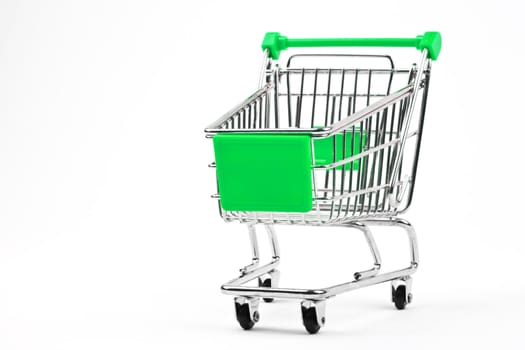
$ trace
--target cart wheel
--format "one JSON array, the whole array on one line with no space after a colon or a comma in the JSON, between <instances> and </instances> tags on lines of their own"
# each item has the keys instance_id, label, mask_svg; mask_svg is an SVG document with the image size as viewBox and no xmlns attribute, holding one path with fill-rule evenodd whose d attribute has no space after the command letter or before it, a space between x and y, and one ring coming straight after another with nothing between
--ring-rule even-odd
<instances>
[{"instance_id":1,"label":"cart wheel","mask_svg":"<svg viewBox=\"0 0 525 350\"><path fill-rule=\"evenodd\" d=\"M272 287L272 280L271 278L261 279L260 277L259 282L259 287ZM274 298L263 298L263 301L269 303L274 301Z\"/></svg>"},{"instance_id":2,"label":"cart wheel","mask_svg":"<svg viewBox=\"0 0 525 350\"><path fill-rule=\"evenodd\" d=\"M301 302L301 310L302 314L303 324L308 333L312 334L316 334L321 328L325 323L324 309L324 305L325 301L318 302L306 301Z\"/></svg>"},{"instance_id":3,"label":"cart wheel","mask_svg":"<svg viewBox=\"0 0 525 350\"><path fill-rule=\"evenodd\" d=\"M412 300L412 295L411 293L407 293L406 285L400 285L396 288L392 287L392 300L395 306L398 310L402 310L405 309L406 305L410 303Z\"/></svg>"},{"instance_id":4,"label":"cart wheel","mask_svg":"<svg viewBox=\"0 0 525 350\"><path fill-rule=\"evenodd\" d=\"M278 286L280 278L280 271L277 270L273 270L267 274L263 276L259 277L258 282L259 287L270 287L268 288L276 287ZM265 302L269 303L274 301L274 298L262 298Z\"/></svg>"},{"instance_id":5,"label":"cart wheel","mask_svg":"<svg viewBox=\"0 0 525 350\"><path fill-rule=\"evenodd\" d=\"M235 304L236 318L240 325L244 330L248 330L252 329L255 323L259 321L259 313L257 310L253 310L254 308L250 306L250 301L245 299L245 298L239 298L235 298ZM239 299L247 300L243 302L239 302Z\"/></svg>"}]
</instances>

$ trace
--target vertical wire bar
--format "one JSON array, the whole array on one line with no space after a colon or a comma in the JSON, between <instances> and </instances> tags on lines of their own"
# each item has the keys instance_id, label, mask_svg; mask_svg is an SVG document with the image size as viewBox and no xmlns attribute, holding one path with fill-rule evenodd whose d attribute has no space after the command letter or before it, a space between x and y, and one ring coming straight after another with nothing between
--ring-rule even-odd
<instances>
[{"instance_id":1,"label":"vertical wire bar","mask_svg":"<svg viewBox=\"0 0 525 350\"><path fill-rule=\"evenodd\" d=\"M394 104L392 110L390 121L389 137L388 142L392 141L394 131L394 127L396 112L396 107L399 103L401 109L401 107L402 101L401 101ZM392 145L388 147L387 162L386 174L388 182L390 179L390 170L391 165L390 163L392 158L392 154L394 147Z\"/></svg>"},{"instance_id":2,"label":"vertical wire bar","mask_svg":"<svg viewBox=\"0 0 525 350\"><path fill-rule=\"evenodd\" d=\"M329 170L325 170L325 175L324 190L325 188L324 197L327 198L328 198L328 192L326 191L328 188L329 180L330 170L328 169Z\"/></svg>"},{"instance_id":3,"label":"vertical wire bar","mask_svg":"<svg viewBox=\"0 0 525 350\"><path fill-rule=\"evenodd\" d=\"M251 124L251 128L254 129L256 128L256 123L257 117L255 107L255 101L253 101L250 105L250 110L254 112L251 112L253 116L252 122Z\"/></svg>"},{"instance_id":4,"label":"vertical wire bar","mask_svg":"<svg viewBox=\"0 0 525 350\"><path fill-rule=\"evenodd\" d=\"M354 89L353 100L353 115L356 111L357 91L358 86L358 82L359 70L356 68L355 73ZM361 164L362 158L360 157L357 161L357 173L356 186L356 191L358 190L361 173ZM361 120L358 132L360 133L359 144L360 145L359 150L360 151L362 147L363 135L363 124ZM358 196L354 195L354 204L352 216L354 216L356 212ZM354 150L354 142L352 145L352 156L354 156L356 150ZM352 130L355 136L355 124ZM352 165L352 171L355 164L353 160ZM350 181L350 185L352 184Z\"/></svg>"},{"instance_id":5,"label":"vertical wire bar","mask_svg":"<svg viewBox=\"0 0 525 350\"><path fill-rule=\"evenodd\" d=\"M340 191L340 195L343 195L345 186L345 181L346 169L348 165L349 164L343 164L341 168L341 180ZM347 157L346 153L347 135L347 129L343 130L342 143L342 159L346 159ZM339 199L338 209L338 213L337 218L341 217L340 216L343 203L343 199ZM342 100L342 95L341 98Z\"/></svg>"},{"instance_id":6,"label":"vertical wire bar","mask_svg":"<svg viewBox=\"0 0 525 350\"><path fill-rule=\"evenodd\" d=\"M363 157L364 167L363 165L364 173L362 177L361 189L365 191L366 187L368 178L369 155ZM370 150L370 141L371 137L370 136L371 132L372 116L369 116L366 120L365 124L366 132L367 136L365 142L365 150ZM364 204L366 193L360 194L360 202L361 206L360 215L362 215L364 210Z\"/></svg>"},{"instance_id":7,"label":"vertical wire bar","mask_svg":"<svg viewBox=\"0 0 525 350\"><path fill-rule=\"evenodd\" d=\"M329 117L328 111L329 113L330 91L331 81L332 69L329 69L328 78L327 95L326 104L325 117L325 121L324 125L325 127L328 126L328 115Z\"/></svg>"},{"instance_id":8,"label":"vertical wire bar","mask_svg":"<svg viewBox=\"0 0 525 350\"><path fill-rule=\"evenodd\" d=\"M338 120L341 120L342 109L343 105L342 106L344 95L344 85L345 71L343 68L341 72L342 75L341 80L342 78L340 96L339 111ZM348 164L343 164L341 170L340 195L343 195L345 186L345 180ZM347 158L346 152L347 144L347 129L344 129L342 137L342 160ZM340 199L338 205L338 211L337 218L339 219L341 215L341 212L343 204L343 199Z\"/></svg>"},{"instance_id":9,"label":"vertical wire bar","mask_svg":"<svg viewBox=\"0 0 525 350\"><path fill-rule=\"evenodd\" d=\"M349 180L348 191L349 197L347 198L346 211L345 216L348 216L350 205L351 198L350 194L352 191L352 185L354 166L354 160L349 163L350 168L349 169ZM355 125L352 125L351 147L351 151L350 156L354 156L355 152L354 148L355 142Z\"/></svg>"},{"instance_id":10,"label":"vertical wire bar","mask_svg":"<svg viewBox=\"0 0 525 350\"><path fill-rule=\"evenodd\" d=\"M250 103L248 106L248 116L247 120L248 118L247 128L250 129L251 127L252 121L251 123L252 117L252 106Z\"/></svg>"},{"instance_id":11,"label":"vertical wire bar","mask_svg":"<svg viewBox=\"0 0 525 350\"><path fill-rule=\"evenodd\" d=\"M392 142L394 126L396 111L396 107L399 103L399 108L401 108L402 100L400 102L393 104L392 109L390 121L390 126L389 133L388 142ZM391 166L392 154L395 146L391 144L388 148L387 156L386 175L386 179L388 183L390 181L391 173ZM388 189L385 189L382 210L388 209L388 202L387 197Z\"/></svg>"},{"instance_id":12,"label":"vertical wire bar","mask_svg":"<svg viewBox=\"0 0 525 350\"><path fill-rule=\"evenodd\" d=\"M369 106L370 102L370 94L371 86L372 70L368 70L368 79L367 94L367 98L366 103L367 107Z\"/></svg>"},{"instance_id":13,"label":"vertical wire bar","mask_svg":"<svg viewBox=\"0 0 525 350\"><path fill-rule=\"evenodd\" d=\"M315 110L316 101L317 93L317 84L318 74L318 70L317 68L315 69L314 82L313 96L312 111L311 124L311 128L314 128Z\"/></svg>"},{"instance_id":14,"label":"vertical wire bar","mask_svg":"<svg viewBox=\"0 0 525 350\"><path fill-rule=\"evenodd\" d=\"M333 219L333 214L335 205L335 201L333 198L335 197L336 189L336 175L337 177L336 167L333 167L335 168L329 170L332 172L332 199L330 212L330 216L329 220ZM337 135L332 135L333 141L333 145L332 149L333 155L333 162L334 164L337 160ZM334 122L336 104L335 102L336 100L336 96L333 96L332 99L331 123L332 125Z\"/></svg>"},{"instance_id":15,"label":"vertical wire bar","mask_svg":"<svg viewBox=\"0 0 525 350\"><path fill-rule=\"evenodd\" d=\"M328 126L329 106L330 91L332 70L330 68L329 70L328 76L327 91L326 109L325 112L325 120L324 127ZM328 168L325 173L325 189L328 189L329 179L330 175L330 171ZM325 197L327 197L329 192L325 192Z\"/></svg>"},{"instance_id":16,"label":"vertical wire bar","mask_svg":"<svg viewBox=\"0 0 525 350\"><path fill-rule=\"evenodd\" d=\"M301 79L300 96L298 97L296 113L296 121L295 125L298 129L300 127L300 123L302 106L303 93L304 83L304 78L305 72L304 67L302 70Z\"/></svg>"},{"instance_id":17,"label":"vertical wire bar","mask_svg":"<svg viewBox=\"0 0 525 350\"><path fill-rule=\"evenodd\" d=\"M311 173L312 171L312 177L313 193L313 197L316 198L318 197L317 187L316 172L315 168L312 168ZM312 164L315 164L315 147L314 138L311 138L310 146L312 150ZM315 206L318 217L318 220L320 224L321 222L321 211L319 203L319 200L315 200Z\"/></svg>"},{"instance_id":18,"label":"vertical wire bar","mask_svg":"<svg viewBox=\"0 0 525 350\"><path fill-rule=\"evenodd\" d=\"M251 103L251 107L253 111L253 118L252 127L253 129L257 128L257 100L255 100Z\"/></svg>"},{"instance_id":19,"label":"vertical wire bar","mask_svg":"<svg viewBox=\"0 0 525 350\"><path fill-rule=\"evenodd\" d=\"M358 78L358 71L356 68L355 73L354 91L353 100L353 113L355 113L356 109L357 94Z\"/></svg>"},{"instance_id":20,"label":"vertical wire bar","mask_svg":"<svg viewBox=\"0 0 525 350\"><path fill-rule=\"evenodd\" d=\"M406 98L402 100L402 101L397 118L397 124L395 134L396 139L399 139L399 135L401 131L403 119L403 117L407 108L409 104L409 98ZM400 144L396 143L393 148L392 157L393 162L390 167L390 175L393 176L395 161L396 158L400 148ZM395 194L396 196L397 194L397 183L394 190Z\"/></svg>"},{"instance_id":21,"label":"vertical wire bar","mask_svg":"<svg viewBox=\"0 0 525 350\"><path fill-rule=\"evenodd\" d=\"M344 84L345 74L345 70L343 69L341 73L342 74L341 81L341 87L340 94L339 99L340 97L339 106L338 121L342 120L341 119L342 108L344 89Z\"/></svg>"},{"instance_id":22,"label":"vertical wire bar","mask_svg":"<svg viewBox=\"0 0 525 350\"><path fill-rule=\"evenodd\" d=\"M263 127L262 119L263 121L262 114L262 98L259 97L257 100L258 108L259 122L259 126L258 124L259 129L262 129Z\"/></svg>"},{"instance_id":23,"label":"vertical wire bar","mask_svg":"<svg viewBox=\"0 0 525 350\"><path fill-rule=\"evenodd\" d=\"M290 73L288 72L286 73L287 87L287 94L288 112L288 123L290 128L292 125L292 120L291 101L291 94L290 87L291 89L290 80Z\"/></svg>"},{"instance_id":24,"label":"vertical wire bar","mask_svg":"<svg viewBox=\"0 0 525 350\"><path fill-rule=\"evenodd\" d=\"M253 120L252 129L256 129L257 127L257 110L255 109L256 105L255 106L255 101L252 102L253 116Z\"/></svg>"},{"instance_id":25,"label":"vertical wire bar","mask_svg":"<svg viewBox=\"0 0 525 350\"><path fill-rule=\"evenodd\" d=\"M402 114L405 107L405 105L406 99L402 99L404 100L401 100L399 105L399 109L397 112L396 117L394 121L394 125L392 126L393 138L398 139L400 119L401 114ZM392 148L392 161L396 158L398 145L397 142ZM389 166L390 176L392 176L393 170L393 162Z\"/></svg>"},{"instance_id":26,"label":"vertical wire bar","mask_svg":"<svg viewBox=\"0 0 525 350\"><path fill-rule=\"evenodd\" d=\"M397 174L397 180L400 181L401 181L401 175L403 168L403 154L400 154L399 163L399 170ZM407 118L408 109L411 103L409 100L406 105L405 112L403 113L403 117L401 121L401 126L402 126L403 126L405 119L406 116ZM402 148L400 143L399 148L399 152L402 152ZM402 129L401 131L402 127L400 129L399 132L401 135ZM408 128L411 126L407 124L406 128L407 127ZM414 94L412 98L415 98L416 95Z\"/></svg>"},{"instance_id":27,"label":"vertical wire bar","mask_svg":"<svg viewBox=\"0 0 525 350\"><path fill-rule=\"evenodd\" d=\"M274 109L275 127L279 129L279 76L278 69L276 69L274 75Z\"/></svg>"},{"instance_id":28,"label":"vertical wire bar","mask_svg":"<svg viewBox=\"0 0 525 350\"><path fill-rule=\"evenodd\" d=\"M266 94L265 94L260 97L260 108L261 118L262 128L264 129L268 127L266 117L266 113L265 109L266 103Z\"/></svg>"},{"instance_id":29,"label":"vertical wire bar","mask_svg":"<svg viewBox=\"0 0 525 350\"><path fill-rule=\"evenodd\" d=\"M332 193L331 206L329 220L332 220L334 211L335 203L334 196L335 198L336 188L336 168L335 166L332 170L331 168L332 174ZM337 161L336 153L337 155L337 135L334 135L332 140L333 164Z\"/></svg>"},{"instance_id":30,"label":"vertical wire bar","mask_svg":"<svg viewBox=\"0 0 525 350\"><path fill-rule=\"evenodd\" d=\"M354 85L353 96L349 97L349 104L348 108L349 112L348 115L354 114L356 109L357 92L358 80L358 72L357 68L354 72L355 77L354 81ZM347 202L347 206L345 215L347 216L351 205L352 196L350 196L351 192L352 194L354 165L356 161L355 160L350 162L350 171L348 191L349 195ZM356 154L355 145L355 141L356 129L355 124L352 127L351 150L351 156L354 156ZM357 161L357 178L356 189L357 187L357 183L359 183L360 167L360 163L361 159L359 158ZM354 204L353 215L355 214L356 202ZM353 103L350 106L350 101ZM362 128L358 130L361 132ZM362 126L362 121L360 125ZM361 144L361 137L360 142Z\"/></svg>"},{"instance_id":31,"label":"vertical wire bar","mask_svg":"<svg viewBox=\"0 0 525 350\"><path fill-rule=\"evenodd\" d=\"M362 168L363 157L362 156L358 158L358 172L356 182L356 191L359 191L363 169ZM363 132L363 122L361 119L359 128L360 136L359 142L360 144L359 151L362 152L364 147L363 143L364 139ZM352 215L355 216L356 211L359 198L359 195L355 195L354 206Z\"/></svg>"},{"instance_id":32,"label":"vertical wire bar","mask_svg":"<svg viewBox=\"0 0 525 350\"><path fill-rule=\"evenodd\" d=\"M393 66L391 71L389 80L387 88L386 95L389 95L390 93L391 88L394 75L394 69Z\"/></svg>"},{"instance_id":33,"label":"vertical wire bar","mask_svg":"<svg viewBox=\"0 0 525 350\"><path fill-rule=\"evenodd\" d=\"M253 118L252 123L252 129L255 129L257 125L257 116L255 107L256 107L255 101L254 100L251 104Z\"/></svg>"},{"instance_id":34,"label":"vertical wire bar","mask_svg":"<svg viewBox=\"0 0 525 350\"><path fill-rule=\"evenodd\" d=\"M330 121L330 125L334 124L335 120L335 116L336 100L336 95L332 96L332 108Z\"/></svg>"},{"instance_id":35,"label":"vertical wire bar","mask_svg":"<svg viewBox=\"0 0 525 350\"><path fill-rule=\"evenodd\" d=\"M370 178L368 187L371 188L374 186L378 152L377 151L377 150L373 152L372 163ZM375 138L373 147L377 147L379 143L379 119L381 112L377 112L376 115L375 121L376 121L375 125L375 129L373 129L373 130L375 134ZM370 192L368 200L368 204L367 213L368 215L370 212L372 201L372 196L377 195L377 191L373 192Z\"/></svg>"},{"instance_id":36,"label":"vertical wire bar","mask_svg":"<svg viewBox=\"0 0 525 350\"><path fill-rule=\"evenodd\" d=\"M404 99L400 101L399 106L399 110L396 115L396 117L394 121L395 125L392 126L392 128L393 138L398 139L399 120L405 105L405 101ZM389 179L392 180L393 173L394 169L393 168L396 157L399 144L395 143L392 147L392 153L391 162L388 167L389 169Z\"/></svg>"},{"instance_id":37,"label":"vertical wire bar","mask_svg":"<svg viewBox=\"0 0 525 350\"><path fill-rule=\"evenodd\" d=\"M383 110L381 123L380 130L381 135L379 141L382 146L385 142L386 135L385 133L387 117L389 106ZM379 162L378 171L377 186L382 185L383 181L384 154L384 148L379 151ZM382 190L379 190L376 195L375 212L377 212L379 205L379 199L381 195Z\"/></svg>"},{"instance_id":38,"label":"vertical wire bar","mask_svg":"<svg viewBox=\"0 0 525 350\"><path fill-rule=\"evenodd\" d=\"M400 125L398 135L399 138L402 131L402 127L404 123L405 118L408 111L408 107L409 107L411 103L410 99L415 98L415 94L413 94L407 101L406 106L405 104L405 109L400 120ZM398 182L401 178L402 169L403 161L403 154L400 154L399 165L398 178ZM401 151L401 145L400 143L398 150L400 153ZM410 125L405 126L408 128L409 126Z\"/></svg>"},{"instance_id":39,"label":"vertical wire bar","mask_svg":"<svg viewBox=\"0 0 525 350\"><path fill-rule=\"evenodd\" d=\"M296 127L298 127L297 122L299 118L298 114L297 114L300 108L301 102L301 97L299 96L297 96L296 103L296 111L295 120L293 125Z\"/></svg>"},{"instance_id":40,"label":"vertical wire bar","mask_svg":"<svg viewBox=\"0 0 525 350\"><path fill-rule=\"evenodd\" d=\"M270 100L268 94L268 93L264 95L265 104L264 108L265 112L265 124L266 128L270 128Z\"/></svg>"},{"instance_id":41,"label":"vertical wire bar","mask_svg":"<svg viewBox=\"0 0 525 350\"><path fill-rule=\"evenodd\" d=\"M369 157L367 154L363 159L364 167L363 165L364 173L362 177L361 189L366 189L366 185L368 176L368 165ZM371 125L372 121L371 120L372 116L370 116L366 119L365 126L367 130L366 145L366 150L368 150L370 145L370 141L371 137L370 138ZM372 70L368 70L368 80L367 85L366 104L368 108L370 101L371 82L372 74ZM363 213L364 208L365 192L359 196L361 198L359 199L361 206L360 215L364 214Z\"/></svg>"}]
</instances>

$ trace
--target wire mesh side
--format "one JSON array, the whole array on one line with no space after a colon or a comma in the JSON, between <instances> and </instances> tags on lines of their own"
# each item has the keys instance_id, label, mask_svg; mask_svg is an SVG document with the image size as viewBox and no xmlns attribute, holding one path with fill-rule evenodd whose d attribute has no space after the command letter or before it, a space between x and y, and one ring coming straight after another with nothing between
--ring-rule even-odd
<instances>
[{"instance_id":1,"label":"wire mesh side","mask_svg":"<svg viewBox=\"0 0 525 350\"><path fill-rule=\"evenodd\" d=\"M389 191L391 179L393 175L393 163L401 142L401 131L409 102L412 94L400 100L386 106L382 110L367 117L343 131L340 139L332 138L333 156L333 161L330 165L316 166L314 170L317 190L315 194L317 210L323 212L324 222L335 222L353 217L385 215L392 215L396 210L389 204ZM358 140L359 150L355 151L356 144L355 139L358 134L365 135ZM335 157L338 153L343 155L341 160ZM401 178L399 174L397 183L401 183Z\"/></svg>"},{"instance_id":2,"label":"wire mesh side","mask_svg":"<svg viewBox=\"0 0 525 350\"><path fill-rule=\"evenodd\" d=\"M229 112L220 120L216 124L218 129L226 131L227 130L244 130L265 129L270 128L272 124L270 120L271 116L275 116L275 113L271 113L271 107L270 96L272 93L271 85L268 85L257 92Z\"/></svg>"}]
</instances>

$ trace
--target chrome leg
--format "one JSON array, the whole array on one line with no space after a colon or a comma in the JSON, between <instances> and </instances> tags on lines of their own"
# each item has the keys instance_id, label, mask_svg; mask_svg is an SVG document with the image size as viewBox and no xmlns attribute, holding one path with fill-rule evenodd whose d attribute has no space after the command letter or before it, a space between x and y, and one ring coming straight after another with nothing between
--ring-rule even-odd
<instances>
[{"instance_id":1,"label":"chrome leg","mask_svg":"<svg viewBox=\"0 0 525 350\"><path fill-rule=\"evenodd\" d=\"M417 271L419 260L417 241L415 230L409 222L403 219L397 218L390 218L386 219L361 220L361 223L367 226L396 226L404 229L408 236L409 241L411 262L409 267L402 269L380 274L374 276L353 281L330 287L323 289L326 292L323 297L331 297L341 293L381 283L396 280L406 280L411 275Z\"/></svg>"},{"instance_id":2,"label":"chrome leg","mask_svg":"<svg viewBox=\"0 0 525 350\"><path fill-rule=\"evenodd\" d=\"M280 250L275 230L273 226L274 225L265 225L265 228L267 232L270 245L272 254L272 259L277 259L278 261L280 254Z\"/></svg>"},{"instance_id":3,"label":"chrome leg","mask_svg":"<svg viewBox=\"0 0 525 350\"><path fill-rule=\"evenodd\" d=\"M375 276L379 272L381 265L381 259L379 251L370 229L365 224L358 222L348 224L348 226L355 228L363 232L364 235L368 244L374 261L374 265L371 269L357 272L354 273L355 280L358 280Z\"/></svg>"},{"instance_id":4,"label":"chrome leg","mask_svg":"<svg viewBox=\"0 0 525 350\"><path fill-rule=\"evenodd\" d=\"M415 230L411 224L407 220L399 218L392 218L388 219L374 219L363 221L365 223L370 225L383 226L397 226L403 228L408 235L410 251L411 259L411 267L417 268L419 261L419 256L417 239Z\"/></svg>"},{"instance_id":5,"label":"chrome leg","mask_svg":"<svg viewBox=\"0 0 525 350\"><path fill-rule=\"evenodd\" d=\"M256 234L256 230L254 225L248 225L248 228L251 248L252 254L252 263L240 269L241 276L242 275L244 275L258 267L259 263L259 250L257 238Z\"/></svg>"},{"instance_id":6,"label":"chrome leg","mask_svg":"<svg viewBox=\"0 0 525 350\"><path fill-rule=\"evenodd\" d=\"M273 225L265 225L266 230L267 232L272 255L271 262L260 266L260 259L258 242L256 232L255 225L248 225L248 229L252 254L252 263L240 269L240 277L234 279L226 283L223 287L226 285L235 285L239 286L245 283L262 276L268 274L269 278L274 278L277 282L279 279L279 271L275 269L278 266L280 258L279 256L280 252L279 246L275 230Z\"/></svg>"},{"instance_id":7,"label":"chrome leg","mask_svg":"<svg viewBox=\"0 0 525 350\"><path fill-rule=\"evenodd\" d=\"M280 271L275 269L270 271L269 273L258 278L258 283L259 287L275 288L279 285L280 275ZM272 261L278 261L280 254L280 250L275 230L273 225L265 225L271 250L272 257ZM275 299L271 298L262 298L266 302L271 302Z\"/></svg>"},{"instance_id":8,"label":"chrome leg","mask_svg":"<svg viewBox=\"0 0 525 350\"><path fill-rule=\"evenodd\" d=\"M239 277L227 282L221 287L223 292L227 294L253 298L259 297L266 298L276 298L299 299L311 301L321 301L339 294L353 290L385 282L393 281L393 287L404 283L408 302L412 280L409 276L416 272L419 262L419 258L416 233L411 224L406 220L398 218L389 218L385 219L373 219L347 223L340 226L357 228L364 234L371 251L375 266L370 270L356 273L355 280L325 288L302 289L298 288L263 287L242 286L247 282L267 274L274 276L278 275L276 268L279 263L279 250L275 233L271 224L266 227L272 248L273 260L267 264L249 269ZM396 226L402 228L407 234L410 247L410 265L402 269L378 274L381 263L381 258L377 246L370 230L369 226ZM250 229L250 235L256 229ZM252 245L253 251L257 250Z\"/></svg>"}]
</instances>

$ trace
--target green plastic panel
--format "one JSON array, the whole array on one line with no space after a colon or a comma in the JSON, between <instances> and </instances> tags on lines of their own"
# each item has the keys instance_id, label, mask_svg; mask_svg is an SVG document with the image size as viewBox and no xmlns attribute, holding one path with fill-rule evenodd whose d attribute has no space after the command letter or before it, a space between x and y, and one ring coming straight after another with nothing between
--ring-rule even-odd
<instances>
[{"instance_id":1,"label":"green plastic panel","mask_svg":"<svg viewBox=\"0 0 525 350\"><path fill-rule=\"evenodd\" d=\"M339 161L343 159L343 148L346 148L344 156L346 158L353 156L361 152L361 145L366 143L366 133L361 138L361 132L357 131L352 135L352 133L347 133L346 138L345 147L343 147L343 135L339 134L329 137L321 139L314 139L314 145L315 165L325 165ZM349 170L353 162L353 170L358 170L359 166L359 161L357 160L350 163L344 164L345 170ZM340 166L335 169L341 170L343 166ZM335 160L334 157L334 141L335 143ZM353 137L353 148L352 145L352 139Z\"/></svg>"},{"instance_id":2,"label":"green plastic panel","mask_svg":"<svg viewBox=\"0 0 525 350\"><path fill-rule=\"evenodd\" d=\"M292 212L307 212L311 210L313 205L312 182L312 162L311 139L310 135L295 135L277 134L273 135L239 134L219 134L213 137L218 185L222 208L229 211Z\"/></svg>"},{"instance_id":3,"label":"green plastic panel","mask_svg":"<svg viewBox=\"0 0 525 350\"><path fill-rule=\"evenodd\" d=\"M436 61L441 50L442 40L439 32L427 32L414 38L290 38L281 35L277 32L267 32L264 38L262 45L263 50L268 49L273 59L278 59L281 51L293 47L387 47L412 47L420 50L427 49L429 58Z\"/></svg>"}]
</instances>

